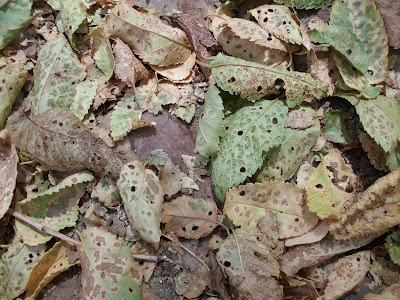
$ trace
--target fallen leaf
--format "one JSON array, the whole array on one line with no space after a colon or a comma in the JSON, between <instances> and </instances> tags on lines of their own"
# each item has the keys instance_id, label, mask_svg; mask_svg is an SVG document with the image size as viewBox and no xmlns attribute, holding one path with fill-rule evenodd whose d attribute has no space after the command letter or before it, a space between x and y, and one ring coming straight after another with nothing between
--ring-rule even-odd
<instances>
[{"instance_id":1,"label":"fallen leaf","mask_svg":"<svg viewBox=\"0 0 400 300\"><path fill-rule=\"evenodd\" d=\"M359 136L360 141L362 145L364 151L366 152L371 163L377 170L384 171L389 171L389 170L386 163L387 159L387 154L369 135L364 132L362 132Z\"/></svg>"},{"instance_id":2,"label":"fallen leaf","mask_svg":"<svg viewBox=\"0 0 400 300\"><path fill-rule=\"evenodd\" d=\"M116 182L113 178L105 177L101 177L101 178L94 189L91 197L97 197L105 206L110 207L108 208L117 206L121 202L121 198L119 192Z\"/></svg>"},{"instance_id":3,"label":"fallen leaf","mask_svg":"<svg viewBox=\"0 0 400 300\"><path fill-rule=\"evenodd\" d=\"M381 299L390 300L396 300L400 298L400 286L396 284L396 285L389 287L386 288L378 294L375 294L369 293L365 295L364 294L363 300L383 300Z\"/></svg>"},{"instance_id":4,"label":"fallen leaf","mask_svg":"<svg viewBox=\"0 0 400 300\"><path fill-rule=\"evenodd\" d=\"M195 64L196 58L196 54L193 52L188 58L188 59L179 65L161 66L154 65L150 65L152 69L156 71L159 74L165 77L173 82L191 82L194 77L194 73L193 69Z\"/></svg>"},{"instance_id":5,"label":"fallen leaf","mask_svg":"<svg viewBox=\"0 0 400 300\"><path fill-rule=\"evenodd\" d=\"M196 271L192 272L187 272L189 271L183 270L175 279L175 292L179 295L189 299L193 299L198 297L201 295L208 285L209 278L210 274L204 267L199 267Z\"/></svg>"},{"instance_id":6,"label":"fallen leaf","mask_svg":"<svg viewBox=\"0 0 400 300\"><path fill-rule=\"evenodd\" d=\"M87 16L86 12L86 8L83 2L79 0L69 0L65 1L60 1L60 17L66 34L72 46L76 49L74 34L85 20L86 20Z\"/></svg>"},{"instance_id":7,"label":"fallen leaf","mask_svg":"<svg viewBox=\"0 0 400 300\"><path fill-rule=\"evenodd\" d=\"M144 165L139 161L134 160L124 165L121 170L120 177L117 182L118 187L121 195L122 201L130 223L134 229L138 231L144 241L154 244L158 244L160 240L161 234L160 226L163 197L162 187L158 178L153 171L146 169Z\"/></svg>"},{"instance_id":8,"label":"fallen leaf","mask_svg":"<svg viewBox=\"0 0 400 300\"><path fill-rule=\"evenodd\" d=\"M289 7L293 7L293 6L298 9L316 9L321 8L332 5L332 3L336 0L274 0L274 2L281 4L283 4Z\"/></svg>"},{"instance_id":9,"label":"fallen leaf","mask_svg":"<svg viewBox=\"0 0 400 300\"><path fill-rule=\"evenodd\" d=\"M93 44L91 49L91 53L97 66L105 75L107 80L112 77L115 65L114 57L112 51L111 45L103 27L97 27L91 31L90 35L93 41Z\"/></svg>"},{"instance_id":10,"label":"fallen leaf","mask_svg":"<svg viewBox=\"0 0 400 300\"><path fill-rule=\"evenodd\" d=\"M160 183L162 188L163 194L164 194L170 197L174 195L180 191L182 187L182 178L186 175L180 170L179 166L173 164L171 159L167 158L164 164L164 168L160 171Z\"/></svg>"},{"instance_id":11,"label":"fallen leaf","mask_svg":"<svg viewBox=\"0 0 400 300\"><path fill-rule=\"evenodd\" d=\"M99 228L92 227L85 230L81 233L81 244L78 248L78 254L82 269L82 287L81 296L86 299L141 299L141 283L142 279L138 271L138 266L133 260L130 248L121 241L115 236Z\"/></svg>"},{"instance_id":12,"label":"fallen leaf","mask_svg":"<svg viewBox=\"0 0 400 300\"><path fill-rule=\"evenodd\" d=\"M178 236L190 239L198 239L209 235L218 225L218 210L215 202L209 200L197 199L187 196L182 196L164 204L161 218L162 222L166 224L164 230L165 232L172 231Z\"/></svg>"},{"instance_id":13,"label":"fallen leaf","mask_svg":"<svg viewBox=\"0 0 400 300\"><path fill-rule=\"evenodd\" d=\"M350 139L346 134L346 129L344 125L344 116L342 111L336 110L329 108L326 112L326 122L323 129L323 135L326 141L342 144L347 144Z\"/></svg>"},{"instance_id":14,"label":"fallen leaf","mask_svg":"<svg viewBox=\"0 0 400 300\"><path fill-rule=\"evenodd\" d=\"M169 158L168 154L163 150L161 149L156 149L150 152L152 156L149 158L148 163L157 166L155 167L160 167L164 165L167 158Z\"/></svg>"},{"instance_id":15,"label":"fallen leaf","mask_svg":"<svg viewBox=\"0 0 400 300\"><path fill-rule=\"evenodd\" d=\"M328 89L327 96L331 96L335 93L336 89L335 84L336 79L340 77L338 70L333 59L328 56L330 53L325 51L325 52L321 51L316 52L312 49L308 54L308 61L307 59L309 73L315 77L320 79L320 80L328 85ZM319 58L318 56L320 52L324 54L329 57L324 57Z\"/></svg>"},{"instance_id":16,"label":"fallen leaf","mask_svg":"<svg viewBox=\"0 0 400 300\"><path fill-rule=\"evenodd\" d=\"M313 117L315 112L304 108L303 109L293 110L288 113L285 126L286 128L299 129L306 129L314 125Z\"/></svg>"},{"instance_id":17,"label":"fallen leaf","mask_svg":"<svg viewBox=\"0 0 400 300\"><path fill-rule=\"evenodd\" d=\"M395 49L400 49L400 40L399 36L400 30L400 24L395 21L397 16L400 14L400 3L396 1L374 0L375 3L382 17L388 37L388 42L389 46L391 46Z\"/></svg>"},{"instance_id":18,"label":"fallen leaf","mask_svg":"<svg viewBox=\"0 0 400 300\"><path fill-rule=\"evenodd\" d=\"M324 238L328 233L329 232L329 228L325 221L321 221L317 226L310 231L302 235L296 237L286 238L285 241L285 246L287 247L291 247L297 245L307 244L311 244L317 242L318 242Z\"/></svg>"},{"instance_id":19,"label":"fallen leaf","mask_svg":"<svg viewBox=\"0 0 400 300\"><path fill-rule=\"evenodd\" d=\"M145 282L149 282L150 279L157 265L157 262L142 260L136 258L134 259L138 262L138 266L134 269L137 269L143 278ZM151 244L147 243L143 244L139 243L134 243L130 248L130 249L133 254L145 255L153 255L153 257L156 253L155 249L153 248Z\"/></svg>"},{"instance_id":20,"label":"fallen leaf","mask_svg":"<svg viewBox=\"0 0 400 300\"><path fill-rule=\"evenodd\" d=\"M3 217L11 205L14 194L14 190L16 185L17 172L17 167L19 159L14 145L10 141L10 139L6 130L2 130L0 133L0 198L0 219Z\"/></svg>"},{"instance_id":21,"label":"fallen leaf","mask_svg":"<svg viewBox=\"0 0 400 300\"><path fill-rule=\"evenodd\" d=\"M70 107L71 110L81 121L89 111L90 107L91 107L99 85L97 81L85 80L77 85L76 89L76 93L73 101Z\"/></svg>"},{"instance_id":22,"label":"fallen leaf","mask_svg":"<svg viewBox=\"0 0 400 300\"><path fill-rule=\"evenodd\" d=\"M308 180L309 180L315 170L315 168L306 161L305 161L299 168L297 172L297 179L296 177L297 185L298 187L304 189Z\"/></svg>"},{"instance_id":23,"label":"fallen leaf","mask_svg":"<svg viewBox=\"0 0 400 300\"><path fill-rule=\"evenodd\" d=\"M395 264L400 265L400 236L398 231L395 231L388 235L385 240L386 242L385 248L386 247L391 259Z\"/></svg>"}]
</instances>

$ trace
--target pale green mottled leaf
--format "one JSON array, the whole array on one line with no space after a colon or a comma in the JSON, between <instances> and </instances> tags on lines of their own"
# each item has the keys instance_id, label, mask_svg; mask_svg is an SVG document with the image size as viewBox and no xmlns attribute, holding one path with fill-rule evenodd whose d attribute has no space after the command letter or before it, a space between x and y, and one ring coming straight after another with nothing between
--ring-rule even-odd
<instances>
[{"instance_id":1,"label":"pale green mottled leaf","mask_svg":"<svg viewBox=\"0 0 400 300\"><path fill-rule=\"evenodd\" d=\"M346 99L355 106L357 113L366 132L382 147L385 152L390 153L396 150L400 136L400 107L398 104L396 99L389 97L379 96L375 99L360 99L352 95L340 94L339 96Z\"/></svg>"},{"instance_id":2,"label":"pale green mottled leaf","mask_svg":"<svg viewBox=\"0 0 400 300\"><path fill-rule=\"evenodd\" d=\"M73 101L76 93L75 87L85 76L85 67L76 56L64 35L60 34L58 38L48 41L41 49L38 55L38 59L34 73L34 85L29 97L32 101L32 109L35 114L43 113L52 107L69 107Z\"/></svg>"},{"instance_id":3,"label":"pale green mottled leaf","mask_svg":"<svg viewBox=\"0 0 400 300\"><path fill-rule=\"evenodd\" d=\"M229 120L229 124L226 129L227 133L221 140L220 149L217 156L213 158L212 167L212 184L219 200L223 202L227 191L230 187L239 185L248 177L253 175L262 164L264 159L263 154L281 143L283 137L282 133L288 109L281 101L277 100L272 101L264 100L252 106L245 107L237 111Z\"/></svg>"},{"instance_id":4,"label":"pale green mottled leaf","mask_svg":"<svg viewBox=\"0 0 400 300\"><path fill-rule=\"evenodd\" d=\"M190 57L191 53L185 33L181 30L167 25L154 15L137 11L126 3L122 2L115 6L111 13L107 23L107 30L111 37L119 38L129 45L132 49L144 62L161 67L183 63Z\"/></svg>"},{"instance_id":5,"label":"pale green mottled leaf","mask_svg":"<svg viewBox=\"0 0 400 300\"><path fill-rule=\"evenodd\" d=\"M88 112L93 102L93 100L96 95L97 88L99 84L97 82L89 80L85 80L77 85L75 97L70 107L71 111L81 120L82 120Z\"/></svg>"},{"instance_id":6,"label":"pale green mottled leaf","mask_svg":"<svg viewBox=\"0 0 400 300\"><path fill-rule=\"evenodd\" d=\"M224 118L222 98L220 97L218 88L214 84L209 86L209 88L206 94L206 97L204 105L203 114L199 122L197 137L196 142L196 151L203 155L207 156L211 156L219 150L219 136L218 134Z\"/></svg>"},{"instance_id":7,"label":"pale green mottled leaf","mask_svg":"<svg viewBox=\"0 0 400 300\"><path fill-rule=\"evenodd\" d=\"M186 107L179 107L172 111L172 114L175 115L186 122L189 123L191 122L195 114L196 105L194 104L190 104Z\"/></svg>"},{"instance_id":8,"label":"pale green mottled leaf","mask_svg":"<svg viewBox=\"0 0 400 300\"><path fill-rule=\"evenodd\" d=\"M82 289L81 296L85 299L124 299L141 300L141 285L142 279L139 272L140 266L133 259L130 247L120 240L114 235L99 228L93 227L84 230L81 234L82 243L78 248L78 254L82 269Z\"/></svg>"},{"instance_id":9,"label":"pale green mottled leaf","mask_svg":"<svg viewBox=\"0 0 400 300\"><path fill-rule=\"evenodd\" d=\"M400 238L399 231L395 231L388 235L385 240L386 242L385 246L387 249L390 255L391 260L395 263L399 265L400 265Z\"/></svg>"},{"instance_id":10,"label":"pale green mottled leaf","mask_svg":"<svg viewBox=\"0 0 400 300\"><path fill-rule=\"evenodd\" d=\"M90 34L93 40L93 45L91 49L91 52L97 66L105 75L107 79L110 79L113 74L114 68L114 58L111 46L108 37L105 32L104 28L100 27L96 27L98 28L93 29Z\"/></svg>"},{"instance_id":11,"label":"pale green mottled leaf","mask_svg":"<svg viewBox=\"0 0 400 300\"><path fill-rule=\"evenodd\" d=\"M151 151L152 156L147 163L152 164L158 167L163 166L165 162L169 156L168 155L164 150L160 149L156 149L156 150Z\"/></svg>"},{"instance_id":12,"label":"pale green mottled leaf","mask_svg":"<svg viewBox=\"0 0 400 300\"><path fill-rule=\"evenodd\" d=\"M133 161L123 166L117 184L120 190L122 201L130 223L134 229L138 231L141 236L145 241L156 244L160 241L161 232L160 227L162 203L163 201L163 192L158 178L154 172L148 169L139 161Z\"/></svg>"},{"instance_id":13,"label":"pale green mottled leaf","mask_svg":"<svg viewBox=\"0 0 400 300\"><path fill-rule=\"evenodd\" d=\"M351 167L347 165L341 155L336 153L330 153L324 157L322 161L306 184L305 188L307 195L307 200L310 211L314 212L322 219L339 219L344 211L345 210L344 205L346 201L351 201L355 193L355 176Z\"/></svg>"},{"instance_id":14,"label":"pale green mottled leaf","mask_svg":"<svg viewBox=\"0 0 400 300\"><path fill-rule=\"evenodd\" d=\"M13 299L15 298L25 291L32 269L44 254L46 249L46 245L33 246L29 246L18 240L19 237L16 236L9 247L7 248L7 252L2 255L0 262L0 296L3 299Z\"/></svg>"},{"instance_id":15,"label":"pale green mottled leaf","mask_svg":"<svg viewBox=\"0 0 400 300\"><path fill-rule=\"evenodd\" d=\"M25 69L24 71L24 67L21 63L16 62L10 63L0 68L0 130L4 128L4 123L11 111L13 104L26 81L28 77L28 73Z\"/></svg>"},{"instance_id":16,"label":"pale green mottled leaf","mask_svg":"<svg viewBox=\"0 0 400 300\"><path fill-rule=\"evenodd\" d=\"M64 0L59 2L61 5L60 10L60 14L64 29L67 36L71 44L74 45L75 43L74 34L86 18L86 8L84 4L81 0Z\"/></svg>"},{"instance_id":17,"label":"pale green mottled leaf","mask_svg":"<svg viewBox=\"0 0 400 300\"><path fill-rule=\"evenodd\" d=\"M319 122L315 120L315 125L304 130L297 129L285 128L283 133L284 137L281 144L271 149L264 157L264 163L260 172L257 176L257 181L261 182L265 182L273 180L279 180L284 181L290 179L295 173L300 166L303 160L306 158L317 139L319 134Z\"/></svg>"},{"instance_id":18,"label":"pale green mottled leaf","mask_svg":"<svg viewBox=\"0 0 400 300\"><path fill-rule=\"evenodd\" d=\"M249 15L250 13L266 31L270 32L277 37L284 41L293 43L301 45L303 40L301 32L300 27L295 21L292 17L290 11L287 7L279 5L263 5L249 11Z\"/></svg>"},{"instance_id":19,"label":"pale green mottled leaf","mask_svg":"<svg viewBox=\"0 0 400 300\"><path fill-rule=\"evenodd\" d=\"M0 49L2 49L10 42L15 38L17 34L21 32L25 27L29 25L33 18L31 14L31 9L33 0L7 0L4 5L0 7Z\"/></svg>"},{"instance_id":20,"label":"pale green mottled leaf","mask_svg":"<svg viewBox=\"0 0 400 300\"><path fill-rule=\"evenodd\" d=\"M371 163L377 170L384 171L389 171L389 170L386 164L387 156L388 156L386 152L367 134L363 132L359 134L359 139L362 144L363 150L366 152Z\"/></svg>"},{"instance_id":21,"label":"pale green mottled leaf","mask_svg":"<svg viewBox=\"0 0 400 300\"><path fill-rule=\"evenodd\" d=\"M58 231L66 227L74 226L78 218L78 202L85 192L86 182L90 181L95 177L87 172L83 172L68 176L58 184L41 193L38 193L17 203L15 209L22 214L28 217L36 222L53 230ZM24 223L16 221L17 232L26 244L32 246L42 244L50 240L52 236L33 229Z\"/></svg>"},{"instance_id":22,"label":"pale green mottled leaf","mask_svg":"<svg viewBox=\"0 0 400 300\"><path fill-rule=\"evenodd\" d=\"M277 88L277 81L283 80L286 93L286 97L287 105L291 108L305 101L310 102L316 98L320 99L327 95L328 86L318 79L314 79L309 73L294 72L273 68L224 55L220 53L211 62L212 66L212 73L218 86L232 94L238 94L242 97L252 101L260 99Z\"/></svg>"},{"instance_id":23,"label":"pale green mottled leaf","mask_svg":"<svg viewBox=\"0 0 400 300\"><path fill-rule=\"evenodd\" d=\"M275 0L273 1L279 4L283 4L287 6L287 7L291 7L293 6L298 9L316 9L321 8L332 5L333 1L335 0Z\"/></svg>"},{"instance_id":24,"label":"pale green mottled leaf","mask_svg":"<svg viewBox=\"0 0 400 300\"><path fill-rule=\"evenodd\" d=\"M343 112L338 110L328 109L326 113L326 122L324 126L323 132L324 138L328 141L335 143L347 144L346 136L344 135L345 129L343 122Z\"/></svg>"}]
</instances>

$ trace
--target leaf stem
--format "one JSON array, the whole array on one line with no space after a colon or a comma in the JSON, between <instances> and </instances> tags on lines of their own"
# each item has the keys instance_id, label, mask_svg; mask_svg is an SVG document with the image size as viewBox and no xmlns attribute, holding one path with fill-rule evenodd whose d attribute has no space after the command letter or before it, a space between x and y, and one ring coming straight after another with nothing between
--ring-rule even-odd
<instances>
[{"instance_id":1,"label":"leaf stem","mask_svg":"<svg viewBox=\"0 0 400 300\"><path fill-rule=\"evenodd\" d=\"M76 246L80 246L80 242L65 235L61 233L54 231L47 227L34 221L31 219L23 215L11 208L9 208L7 212L8 214L13 216L17 219L42 232L56 237L60 239L68 242Z\"/></svg>"}]
</instances>

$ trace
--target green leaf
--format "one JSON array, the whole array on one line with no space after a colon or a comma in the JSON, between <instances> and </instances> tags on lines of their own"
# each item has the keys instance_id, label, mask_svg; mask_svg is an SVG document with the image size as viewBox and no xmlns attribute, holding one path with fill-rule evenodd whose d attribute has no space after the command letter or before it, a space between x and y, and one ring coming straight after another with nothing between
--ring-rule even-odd
<instances>
[{"instance_id":1,"label":"green leaf","mask_svg":"<svg viewBox=\"0 0 400 300\"><path fill-rule=\"evenodd\" d=\"M87 299L124 299L141 300L141 285L142 279L139 272L140 267L133 259L131 249L114 235L99 228L92 227L85 230L81 233L81 244L78 248L78 254L82 269L82 298Z\"/></svg>"},{"instance_id":2,"label":"green leaf","mask_svg":"<svg viewBox=\"0 0 400 300\"><path fill-rule=\"evenodd\" d=\"M70 107L71 111L81 120L82 120L88 112L93 102L93 100L96 95L97 88L99 84L97 82L89 80L85 80L77 85L75 97Z\"/></svg>"},{"instance_id":3,"label":"green leaf","mask_svg":"<svg viewBox=\"0 0 400 300\"><path fill-rule=\"evenodd\" d=\"M196 105L193 103L185 107L184 106L180 106L171 112L174 116L175 115L186 122L186 123L190 123L195 115Z\"/></svg>"},{"instance_id":4,"label":"green leaf","mask_svg":"<svg viewBox=\"0 0 400 300\"><path fill-rule=\"evenodd\" d=\"M400 107L398 104L396 99L389 97L379 96L375 99L361 99L349 94L338 94L338 96L344 98L354 105L361 122L366 132L381 146L385 152L390 153L394 151L398 145L398 141L400 138Z\"/></svg>"},{"instance_id":5,"label":"green leaf","mask_svg":"<svg viewBox=\"0 0 400 300\"><path fill-rule=\"evenodd\" d=\"M239 185L248 177L253 175L261 166L263 162L265 152L269 151L272 147L280 145L283 138L282 133L288 109L281 101L277 100L272 101L264 100L252 106L242 108L229 118L226 128L226 134L221 138L220 150L212 162L212 184L219 200L223 202L227 191L230 187Z\"/></svg>"},{"instance_id":6,"label":"green leaf","mask_svg":"<svg viewBox=\"0 0 400 300\"><path fill-rule=\"evenodd\" d=\"M300 166L302 162L306 157L317 140L319 133L319 121L315 120L315 125L304 130L285 128L284 131L284 137L282 143L276 147L272 148L265 156L264 164L260 172L257 176L257 181L264 182L275 180L286 181L292 177Z\"/></svg>"},{"instance_id":7,"label":"green leaf","mask_svg":"<svg viewBox=\"0 0 400 300\"><path fill-rule=\"evenodd\" d=\"M29 97L32 101L32 108L35 114L40 114L46 111L52 107L69 107L73 101L76 93L76 86L85 76L85 66L79 60L66 39L62 33L58 38L48 41L41 49L38 55L38 59L34 73L34 85Z\"/></svg>"},{"instance_id":8,"label":"green leaf","mask_svg":"<svg viewBox=\"0 0 400 300\"><path fill-rule=\"evenodd\" d=\"M75 42L74 34L86 18L86 8L84 4L81 0L64 0L59 2L61 5L60 10L60 14L64 30L71 44L74 46Z\"/></svg>"},{"instance_id":9,"label":"green leaf","mask_svg":"<svg viewBox=\"0 0 400 300\"><path fill-rule=\"evenodd\" d=\"M104 28L100 27L96 27L98 28L93 29L90 34L93 40L93 45L91 51L94 59L97 66L106 76L107 80L111 78L113 74L115 64L114 59L113 53L109 39L105 32Z\"/></svg>"},{"instance_id":10,"label":"green leaf","mask_svg":"<svg viewBox=\"0 0 400 300\"><path fill-rule=\"evenodd\" d=\"M119 38L131 47L131 48L144 62L161 67L183 63L190 57L191 53L190 47L187 40L186 34L181 30L165 24L159 18L152 14L139 12L126 3L122 2L115 6L110 15L107 24L107 30L111 37L115 38Z\"/></svg>"},{"instance_id":11,"label":"green leaf","mask_svg":"<svg viewBox=\"0 0 400 300\"><path fill-rule=\"evenodd\" d=\"M326 113L326 122L324 126L323 133L324 136L326 140L335 143L346 144L347 140L345 134L345 130L346 130L343 123L343 112L338 110L328 109Z\"/></svg>"},{"instance_id":12,"label":"green leaf","mask_svg":"<svg viewBox=\"0 0 400 300\"><path fill-rule=\"evenodd\" d=\"M139 161L133 161L123 166L121 170L120 177L117 183L120 190L122 201L129 220L134 229L138 231L142 238L147 242L155 244L159 243L161 234L160 227L161 211L163 200L163 194L159 179L154 172L148 169Z\"/></svg>"},{"instance_id":13,"label":"green leaf","mask_svg":"<svg viewBox=\"0 0 400 300\"><path fill-rule=\"evenodd\" d=\"M4 5L0 7L0 50L4 48L9 43L27 26L29 25L33 18L31 14L31 8L34 0L7 0Z\"/></svg>"},{"instance_id":14,"label":"green leaf","mask_svg":"<svg viewBox=\"0 0 400 300\"><path fill-rule=\"evenodd\" d=\"M219 53L214 60L211 61L212 69L212 73L218 86L232 94L238 94L242 97L252 101L260 99L277 88L277 81L283 80L286 91L286 97L287 105L291 108L302 103L304 101L310 102L316 98L320 99L326 96L328 90L328 86L318 79L314 79L309 73L294 72L273 68L239 59L227 56L221 53Z\"/></svg>"},{"instance_id":15,"label":"green leaf","mask_svg":"<svg viewBox=\"0 0 400 300\"><path fill-rule=\"evenodd\" d=\"M19 237L16 236L11 244L7 249L7 252L2 255L0 262L0 296L5 296L1 299L14 299L24 292L32 270L43 255L46 249L46 245L33 246L29 246L18 240Z\"/></svg>"},{"instance_id":16,"label":"green leaf","mask_svg":"<svg viewBox=\"0 0 400 300\"><path fill-rule=\"evenodd\" d=\"M4 123L11 111L13 104L26 81L28 77L28 71L24 70L24 66L20 63L16 62L14 63L10 63L0 68L0 126L0 130L4 128Z\"/></svg>"},{"instance_id":17,"label":"green leaf","mask_svg":"<svg viewBox=\"0 0 400 300\"><path fill-rule=\"evenodd\" d=\"M151 155L152 155L148 162L150 164L152 164L158 167L163 166L168 157L169 157L168 154L161 149L156 149L152 151L151 150Z\"/></svg>"},{"instance_id":18,"label":"green leaf","mask_svg":"<svg viewBox=\"0 0 400 300\"><path fill-rule=\"evenodd\" d=\"M399 265L400 265L400 238L399 231L394 231L386 237L385 242L386 240L386 247L389 253L391 260L395 263Z\"/></svg>"},{"instance_id":19,"label":"green leaf","mask_svg":"<svg viewBox=\"0 0 400 300\"><path fill-rule=\"evenodd\" d=\"M203 114L199 122L197 137L196 142L196 151L205 156L211 156L219 150L219 138L218 134L223 121L224 115L223 111L224 107L223 105L222 98L220 97L218 88L213 84L209 88L206 94L206 97L204 105Z\"/></svg>"},{"instance_id":20,"label":"green leaf","mask_svg":"<svg viewBox=\"0 0 400 300\"><path fill-rule=\"evenodd\" d=\"M58 231L66 227L74 226L78 218L78 202L85 192L86 185L85 183L90 181L94 178L93 175L87 172L81 172L69 176L58 184L45 191L23 200L17 203L15 209L22 214L39 223L55 231ZM45 243L51 239L51 235L40 232L21 222L16 221L17 232L22 238L27 245L33 246Z\"/></svg>"},{"instance_id":21,"label":"green leaf","mask_svg":"<svg viewBox=\"0 0 400 300\"><path fill-rule=\"evenodd\" d=\"M291 7L293 6L298 9L317 9L332 5L333 1L335 0L275 0L273 1L279 4L283 4L286 6Z\"/></svg>"}]
</instances>

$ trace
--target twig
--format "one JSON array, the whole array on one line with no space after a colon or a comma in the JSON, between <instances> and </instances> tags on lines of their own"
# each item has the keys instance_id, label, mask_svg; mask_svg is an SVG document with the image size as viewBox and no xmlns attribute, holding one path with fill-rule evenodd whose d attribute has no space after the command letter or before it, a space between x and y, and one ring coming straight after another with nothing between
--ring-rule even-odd
<instances>
[{"instance_id":1,"label":"twig","mask_svg":"<svg viewBox=\"0 0 400 300\"><path fill-rule=\"evenodd\" d=\"M145 255L137 254L132 254L132 256L134 259L143 260L147 261L156 262L158 261L158 257L156 256Z\"/></svg>"},{"instance_id":2,"label":"twig","mask_svg":"<svg viewBox=\"0 0 400 300\"><path fill-rule=\"evenodd\" d=\"M17 219L40 231L47 234L54 236L62 240L64 240L76 246L80 246L80 242L65 235L61 233L54 231L43 225L38 223L23 215L11 208L9 208L7 212L8 214L13 216Z\"/></svg>"}]
</instances>

